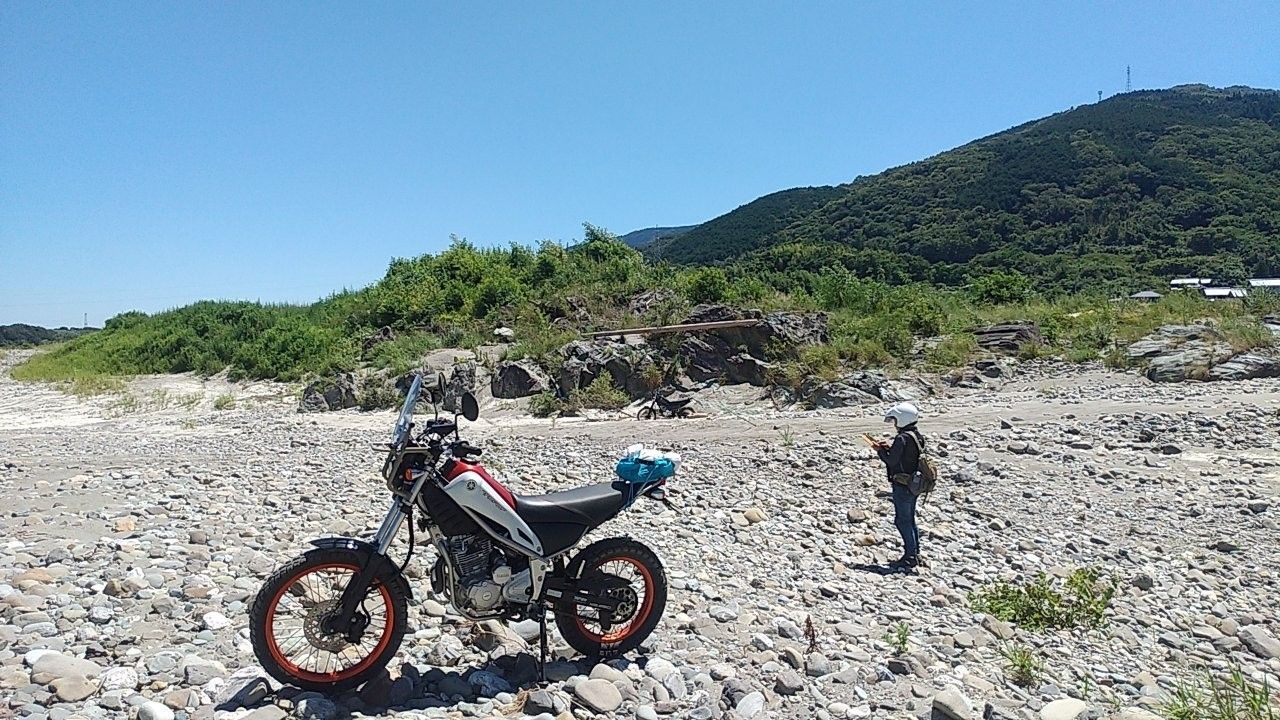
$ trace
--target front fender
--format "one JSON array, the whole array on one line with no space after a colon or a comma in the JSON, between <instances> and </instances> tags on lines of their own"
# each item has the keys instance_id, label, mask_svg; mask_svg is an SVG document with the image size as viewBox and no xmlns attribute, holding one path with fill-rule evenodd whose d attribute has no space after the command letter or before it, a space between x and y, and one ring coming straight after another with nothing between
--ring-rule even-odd
<instances>
[{"instance_id":1,"label":"front fender","mask_svg":"<svg viewBox=\"0 0 1280 720\"><path fill-rule=\"evenodd\" d=\"M318 548L325 549L343 549L361 551L371 556L376 555L376 549L374 545L367 541L355 538L343 537L327 537L310 540L309 544Z\"/></svg>"},{"instance_id":2,"label":"front fender","mask_svg":"<svg viewBox=\"0 0 1280 720\"><path fill-rule=\"evenodd\" d=\"M327 537L310 540L309 544L320 549L330 549L349 550L357 552L364 556L365 562L373 565L373 577L393 578L398 582L402 583L407 597L413 600L417 597L412 587L400 572L400 568L386 555L377 554L375 546L370 542L356 538L344 537Z\"/></svg>"}]
</instances>

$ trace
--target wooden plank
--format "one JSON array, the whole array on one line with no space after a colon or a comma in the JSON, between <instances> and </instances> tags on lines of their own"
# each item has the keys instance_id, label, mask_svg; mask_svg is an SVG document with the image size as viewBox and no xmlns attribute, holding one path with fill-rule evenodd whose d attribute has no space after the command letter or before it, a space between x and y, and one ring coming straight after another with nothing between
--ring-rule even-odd
<instances>
[{"instance_id":1,"label":"wooden plank","mask_svg":"<svg viewBox=\"0 0 1280 720\"><path fill-rule=\"evenodd\" d=\"M631 335L647 335L682 332L693 332L728 328L749 327L761 324L764 320L757 318L748 319L681 324L676 325L645 327L584 333L584 337L589 338L613 337Z\"/></svg>"}]
</instances>

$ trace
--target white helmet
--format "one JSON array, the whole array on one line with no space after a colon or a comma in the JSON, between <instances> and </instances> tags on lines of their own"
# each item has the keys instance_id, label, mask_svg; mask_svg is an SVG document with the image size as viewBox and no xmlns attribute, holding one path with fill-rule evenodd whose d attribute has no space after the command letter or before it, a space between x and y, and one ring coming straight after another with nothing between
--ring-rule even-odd
<instances>
[{"instance_id":1,"label":"white helmet","mask_svg":"<svg viewBox=\"0 0 1280 720\"><path fill-rule=\"evenodd\" d=\"M898 428L906 427L917 422L920 416L920 411L914 404L907 402L903 402L895 405L888 410L884 418L885 422L892 422Z\"/></svg>"}]
</instances>

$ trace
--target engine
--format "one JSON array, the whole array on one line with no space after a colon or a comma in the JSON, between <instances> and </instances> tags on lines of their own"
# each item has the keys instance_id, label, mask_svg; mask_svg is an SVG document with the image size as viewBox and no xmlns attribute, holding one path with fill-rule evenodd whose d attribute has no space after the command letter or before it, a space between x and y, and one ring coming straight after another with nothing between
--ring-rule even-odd
<instances>
[{"instance_id":1,"label":"engine","mask_svg":"<svg viewBox=\"0 0 1280 720\"><path fill-rule=\"evenodd\" d=\"M492 611L505 603L522 605L528 601L531 582L527 562L521 561L522 570L514 572L505 553L494 546L488 538L476 535L453 536L446 541L458 572L455 602L461 609L475 613Z\"/></svg>"}]
</instances>

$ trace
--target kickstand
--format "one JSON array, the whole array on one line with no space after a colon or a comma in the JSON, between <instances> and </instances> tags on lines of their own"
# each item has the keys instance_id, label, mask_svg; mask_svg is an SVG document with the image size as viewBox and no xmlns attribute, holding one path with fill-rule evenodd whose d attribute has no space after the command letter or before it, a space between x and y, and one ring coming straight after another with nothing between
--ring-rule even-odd
<instances>
[{"instance_id":1,"label":"kickstand","mask_svg":"<svg viewBox=\"0 0 1280 720\"><path fill-rule=\"evenodd\" d=\"M539 605L539 623L540 627L539 648L539 683L546 683L546 664L548 649L546 619L546 607Z\"/></svg>"}]
</instances>

